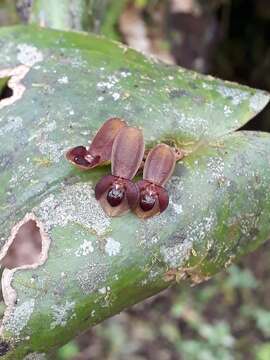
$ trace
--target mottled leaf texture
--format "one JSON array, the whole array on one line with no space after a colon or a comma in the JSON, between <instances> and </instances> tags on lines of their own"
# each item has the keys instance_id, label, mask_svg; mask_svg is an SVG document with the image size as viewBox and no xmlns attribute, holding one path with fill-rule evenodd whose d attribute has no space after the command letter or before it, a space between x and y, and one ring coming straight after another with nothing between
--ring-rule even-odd
<instances>
[{"instance_id":1,"label":"mottled leaf texture","mask_svg":"<svg viewBox=\"0 0 270 360\"><path fill-rule=\"evenodd\" d=\"M79 332L166 288L173 280L187 278L193 284L204 280L256 248L269 238L270 230L270 134L251 132L234 132L264 107L269 99L268 93L190 72L180 68L161 65L124 46L93 35L45 30L34 26L0 29L0 78L10 78L9 87L14 89L13 96L0 103L0 233L1 257L5 256L14 238L21 236L24 223L39 229L41 251L34 263L17 268L4 268L2 275L2 286L6 309L1 328L0 350L3 359L44 359L46 353L71 339ZM118 219L106 216L95 197L94 187L103 176L110 174L110 167L96 168L88 172L80 171L66 161L65 154L68 149L88 142L109 117L125 118L129 126L141 128L148 149L161 142L184 149L187 155L177 164L173 175L166 185L170 198L169 206L163 213L148 220L140 220L131 212Z\"/></svg>"}]
</instances>

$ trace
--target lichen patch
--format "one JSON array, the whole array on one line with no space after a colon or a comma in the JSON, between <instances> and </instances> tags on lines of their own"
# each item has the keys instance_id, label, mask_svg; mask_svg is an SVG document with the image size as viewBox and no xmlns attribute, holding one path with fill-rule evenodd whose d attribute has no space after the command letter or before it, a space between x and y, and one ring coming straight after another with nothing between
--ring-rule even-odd
<instances>
[{"instance_id":1,"label":"lichen patch","mask_svg":"<svg viewBox=\"0 0 270 360\"><path fill-rule=\"evenodd\" d=\"M192 242L188 239L187 239L181 243L175 245L170 247L167 247L163 246L160 251L165 263L170 267L174 268L177 267L182 266L188 258L190 254L190 252L192 248Z\"/></svg>"},{"instance_id":2,"label":"lichen patch","mask_svg":"<svg viewBox=\"0 0 270 360\"><path fill-rule=\"evenodd\" d=\"M20 44L17 46L18 52L17 58L20 63L29 67L31 67L35 65L37 63L43 61L43 54L35 47L31 45L25 44Z\"/></svg>"},{"instance_id":3,"label":"lichen patch","mask_svg":"<svg viewBox=\"0 0 270 360\"><path fill-rule=\"evenodd\" d=\"M63 155L64 151L61 145L59 144L57 144L49 140L45 140L47 141L41 140L43 141L38 141L37 144L39 150L41 154L48 157L51 162L57 163L59 162Z\"/></svg>"},{"instance_id":4,"label":"lichen patch","mask_svg":"<svg viewBox=\"0 0 270 360\"><path fill-rule=\"evenodd\" d=\"M249 98L250 94L249 92L244 90L228 86L222 85L221 85L217 87L217 92L221 94L223 97L228 99L231 100L232 104L236 106L241 104L241 103Z\"/></svg>"},{"instance_id":5,"label":"lichen patch","mask_svg":"<svg viewBox=\"0 0 270 360\"><path fill-rule=\"evenodd\" d=\"M217 217L214 211L210 211L207 215L187 225L183 231L173 233L170 238L170 245L161 246L160 251L163 260L169 268L174 268L178 267L183 266L188 259L193 248L194 244L202 243L206 239L210 237L212 232L216 225L217 221ZM212 246L212 242L210 242L210 246Z\"/></svg>"},{"instance_id":6,"label":"lichen patch","mask_svg":"<svg viewBox=\"0 0 270 360\"><path fill-rule=\"evenodd\" d=\"M15 307L10 314L9 318L6 320L4 326L6 331L8 331L12 333L15 337L19 337L20 334L27 324L34 310L35 305L35 301L34 299L30 299L30 300L24 302L18 306Z\"/></svg>"},{"instance_id":7,"label":"lichen patch","mask_svg":"<svg viewBox=\"0 0 270 360\"><path fill-rule=\"evenodd\" d=\"M53 321L50 325L50 329L53 329L59 326L65 327L68 321L68 320L76 316L74 312L75 304L75 302L66 301L64 304L58 305L54 305L51 307L53 312L52 317L53 315Z\"/></svg>"},{"instance_id":8,"label":"lichen patch","mask_svg":"<svg viewBox=\"0 0 270 360\"><path fill-rule=\"evenodd\" d=\"M23 121L21 117L17 116L13 117L14 116L11 116L7 118L4 126L0 128L0 136L4 135L8 134L6 135L14 136L14 132L22 128L23 126ZM12 135L10 133L11 133L12 131ZM1 123L1 119L0 121Z\"/></svg>"},{"instance_id":9,"label":"lichen patch","mask_svg":"<svg viewBox=\"0 0 270 360\"><path fill-rule=\"evenodd\" d=\"M84 256L86 256L93 252L94 250L92 243L90 240L84 240L83 244L81 244L79 248L75 251L75 256L79 257Z\"/></svg>"},{"instance_id":10,"label":"lichen patch","mask_svg":"<svg viewBox=\"0 0 270 360\"><path fill-rule=\"evenodd\" d=\"M270 96L269 94L263 92L259 92L257 93L251 97L250 102L250 107L253 112L256 113L260 112L267 104L269 102Z\"/></svg>"},{"instance_id":11,"label":"lichen patch","mask_svg":"<svg viewBox=\"0 0 270 360\"><path fill-rule=\"evenodd\" d=\"M106 239L105 252L110 256L114 256L120 253L121 248L121 244L117 241L110 237Z\"/></svg>"},{"instance_id":12,"label":"lichen patch","mask_svg":"<svg viewBox=\"0 0 270 360\"><path fill-rule=\"evenodd\" d=\"M102 235L106 233L110 227L111 221L109 217L107 217L100 207L94 196L94 191L92 185L88 183L81 183L63 187L58 195L50 195L34 210L42 221L47 231L51 231L52 227L59 226L63 227L70 223L76 223L90 230L98 235Z\"/></svg>"},{"instance_id":13,"label":"lichen patch","mask_svg":"<svg viewBox=\"0 0 270 360\"><path fill-rule=\"evenodd\" d=\"M67 76L64 76L62 77L57 80L59 84L68 84L69 82L69 80Z\"/></svg>"},{"instance_id":14,"label":"lichen patch","mask_svg":"<svg viewBox=\"0 0 270 360\"><path fill-rule=\"evenodd\" d=\"M81 270L80 269L76 275L77 282L78 281L79 288L82 290L84 294L88 294L92 293L97 290L100 286L100 284L104 284L104 281L105 283L108 272L108 267L104 264L89 264L89 265Z\"/></svg>"},{"instance_id":15,"label":"lichen patch","mask_svg":"<svg viewBox=\"0 0 270 360\"><path fill-rule=\"evenodd\" d=\"M46 360L47 358L45 353L41 353L33 352L35 353L31 353L24 357L23 360Z\"/></svg>"}]
</instances>

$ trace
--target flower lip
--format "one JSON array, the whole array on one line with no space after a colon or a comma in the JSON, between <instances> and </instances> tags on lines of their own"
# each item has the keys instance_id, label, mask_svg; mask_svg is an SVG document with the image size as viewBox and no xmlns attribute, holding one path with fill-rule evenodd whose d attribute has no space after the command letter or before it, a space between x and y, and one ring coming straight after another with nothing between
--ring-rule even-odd
<instances>
[{"instance_id":1,"label":"flower lip","mask_svg":"<svg viewBox=\"0 0 270 360\"><path fill-rule=\"evenodd\" d=\"M176 158L175 152L172 148L165 144L157 144L148 154L145 162L143 174L143 180L139 181L137 184L139 191L139 201L137 206L134 210L138 217L145 219L161 213L166 209L169 203L169 196L164 186L171 176L175 168Z\"/></svg>"},{"instance_id":2,"label":"flower lip","mask_svg":"<svg viewBox=\"0 0 270 360\"><path fill-rule=\"evenodd\" d=\"M139 218L147 219L157 214L159 214L166 210L169 202L169 198L166 189L161 186L152 183L146 180L140 180L137 184L139 191L139 201L134 211Z\"/></svg>"},{"instance_id":3,"label":"flower lip","mask_svg":"<svg viewBox=\"0 0 270 360\"><path fill-rule=\"evenodd\" d=\"M141 193L140 198L140 206L143 211L148 211L152 210L156 202L156 196L150 194L145 192L146 193Z\"/></svg>"},{"instance_id":4,"label":"flower lip","mask_svg":"<svg viewBox=\"0 0 270 360\"><path fill-rule=\"evenodd\" d=\"M78 167L86 170L90 168L92 168L98 165L100 160L100 156L92 156L84 146L78 146L69 150L66 155L67 160Z\"/></svg>"},{"instance_id":5,"label":"flower lip","mask_svg":"<svg viewBox=\"0 0 270 360\"><path fill-rule=\"evenodd\" d=\"M125 195L125 189L124 191L123 187L120 187L114 184L114 185L107 193L107 200L109 204L113 207L120 205L123 200Z\"/></svg>"},{"instance_id":6,"label":"flower lip","mask_svg":"<svg viewBox=\"0 0 270 360\"><path fill-rule=\"evenodd\" d=\"M95 188L95 196L98 201L100 201L100 204L104 211L111 217L123 215L131 209L133 209L137 206L139 198L139 191L136 185L131 181L127 179L117 177L112 175L109 175L102 178L97 184Z\"/></svg>"}]
</instances>

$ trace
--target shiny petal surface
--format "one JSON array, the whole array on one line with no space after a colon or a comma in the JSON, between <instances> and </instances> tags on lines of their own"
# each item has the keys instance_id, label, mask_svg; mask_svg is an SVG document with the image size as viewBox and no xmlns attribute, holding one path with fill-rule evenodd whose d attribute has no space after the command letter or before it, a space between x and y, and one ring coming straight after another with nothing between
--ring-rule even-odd
<instances>
[{"instance_id":1,"label":"shiny petal surface","mask_svg":"<svg viewBox=\"0 0 270 360\"><path fill-rule=\"evenodd\" d=\"M120 216L126 213L131 209L137 206L138 201L139 197L139 191L137 186L132 182L128 180L123 179L119 179L119 178L112 175L109 175L102 178L97 184L95 188L95 196L98 201L105 212L108 216L113 217ZM116 183L121 185L120 187L124 188L124 196L123 201L119 205L115 206L111 206L108 200L108 193Z\"/></svg>"},{"instance_id":2,"label":"shiny petal surface","mask_svg":"<svg viewBox=\"0 0 270 360\"><path fill-rule=\"evenodd\" d=\"M140 218L145 219L152 217L161 213L167 209L169 202L169 198L167 190L161 186L155 185L145 180L141 180L136 183L137 186L139 190L140 195L139 196L139 200L137 206L134 210L135 214ZM141 195L146 191L144 190L149 189L149 187L151 187L151 191L153 191L156 201L153 207L153 208L148 211L144 211L141 206L140 203Z\"/></svg>"},{"instance_id":3,"label":"shiny petal surface","mask_svg":"<svg viewBox=\"0 0 270 360\"><path fill-rule=\"evenodd\" d=\"M100 161L102 162L107 161L111 159L112 148L115 138L121 129L127 125L123 119L115 117L107 120L99 130L92 141L89 148L89 153L93 156L100 156Z\"/></svg>"},{"instance_id":4,"label":"shiny petal surface","mask_svg":"<svg viewBox=\"0 0 270 360\"><path fill-rule=\"evenodd\" d=\"M130 207L127 198L125 197L121 204L119 206L113 207L108 203L107 198L107 192L109 191L106 191L101 197L99 200L99 202L102 208L106 214L110 217L116 217L121 216L125 214L130 211Z\"/></svg>"},{"instance_id":5,"label":"shiny petal surface","mask_svg":"<svg viewBox=\"0 0 270 360\"><path fill-rule=\"evenodd\" d=\"M107 192L110 188L113 183L113 182L117 180L117 178L111 175L107 175L109 176L105 176L96 184L95 191L95 196L98 201L104 193L108 193Z\"/></svg>"},{"instance_id":6,"label":"shiny petal surface","mask_svg":"<svg viewBox=\"0 0 270 360\"><path fill-rule=\"evenodd\" d=\"M136 185L138 187L139 193L139 200L135 209L133 210L136 215L140 218L144 219L149 218L155 215L160 213L159 207L159 203L157 200L153 208L149 211L143 211L140 205L140 199L141 195L145 190L147 187L151 186L151 182L150 184L149 182L144 180L141 180L137 182Z\"/></svg>"},{"instance_id":7,"label":"shiny petal surface","mask_svg":"<svg viewBox=\"0 0 270 360\"><path fill-rule=\"evenodd\" d=\"M94 156L96 157L91 156L87 150L86 147L82 146L78 146L71 149L66 153L66 157L68 161L77 167L83 170L88 170L95 167L100 164L100 157L98 156Z\"/></svg>"},{"instance_id":8,"label":"shiny petal surface","mask_svg":"<svg viewBox=\"0 0 270 360\"><path fill-rule=\"evenodd\" d=\"M111 159L112 165L112 175L120 177L127 179L131 179L134 177L138 170L142 161L144 153L144 141L142 131L136 128L130 127L123 127L119 132L115 139L112 150L112 155Z\"/></svg>"},{"instance_id":9,"label":"shiny petal surface","mask_svg":"<svg viewBox=\"0 0 270 360\"><path fill-rule=\"evenodd\" d=\"M175 168L176 158L174 150L166 144L160 144L153 148L149 153L146 159L143 174L143 178L157 185L161 186L165 184L171 176Z\"/></svg>"}]
</instances>

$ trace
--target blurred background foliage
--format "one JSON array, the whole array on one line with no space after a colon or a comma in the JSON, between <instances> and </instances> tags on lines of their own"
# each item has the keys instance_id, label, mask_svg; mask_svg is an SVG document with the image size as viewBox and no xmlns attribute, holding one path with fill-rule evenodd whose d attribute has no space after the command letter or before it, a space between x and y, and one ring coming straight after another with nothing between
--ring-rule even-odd
<instances>
[{"instance_id":1,"label":"blurred background foliage","mask_svg":"<svg viewBox=\"0 0 270 360\"><path fill-rule=\"evenodd\" d=\"M57 360L125 360L232 360L270 360L270 242L266 244L239 264L234 265L208 282L192 288L183 284L174 287L108 320L85 333L59 350L56 356ZM153 55L170 64L176 64L198 71L270 91L270 4L268 0L114 0L107 11L99 31L105 35L124 42L146 53ZM0 0L0 26L21 22L27 22L32 0ZM245 128L270 132L270 105L266 110L250 122Z\"/></svg>"}]
</instances>

